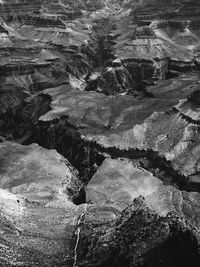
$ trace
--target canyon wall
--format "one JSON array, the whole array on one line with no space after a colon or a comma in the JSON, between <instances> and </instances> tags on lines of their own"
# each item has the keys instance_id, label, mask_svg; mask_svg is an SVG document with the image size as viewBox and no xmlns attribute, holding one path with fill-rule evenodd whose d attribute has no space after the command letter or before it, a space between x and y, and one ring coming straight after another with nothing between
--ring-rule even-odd
<instances>
[{"instance_id":1,"label":"canyon wall","mask_svg":"<svg viewBox=\"0 0 200 267\"><path fill-rule=\"evenodd\" d=\"M199 266L200 260L199 250L200 246L200 135L200 93L200 2L192 0L154 1L80 0L76 1L64 0L1 0L0 5L0 208L0 266L61 266L78 267L82 266L105 267L188 267Z\"/></svg>"}]
</instances>

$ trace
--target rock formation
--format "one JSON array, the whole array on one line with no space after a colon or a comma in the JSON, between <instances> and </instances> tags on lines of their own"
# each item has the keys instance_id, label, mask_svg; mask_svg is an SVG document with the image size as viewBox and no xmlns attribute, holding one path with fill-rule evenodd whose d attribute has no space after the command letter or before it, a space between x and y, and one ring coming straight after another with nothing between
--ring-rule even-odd
<instances>
[{"instance_id":1,"label":"rock formation","mask_svg":"<svg viewBox=\"0 0 200 267\"><path fill-rule=\"evenodd\" d=\"M200 265L200 159L199 155L200 147L200 93L200 2L192 0L142 0L100 0L72 0L0 0L0 204L0 266L36 266L147 267L191 267Z\"/></svg>"}]
</instances>

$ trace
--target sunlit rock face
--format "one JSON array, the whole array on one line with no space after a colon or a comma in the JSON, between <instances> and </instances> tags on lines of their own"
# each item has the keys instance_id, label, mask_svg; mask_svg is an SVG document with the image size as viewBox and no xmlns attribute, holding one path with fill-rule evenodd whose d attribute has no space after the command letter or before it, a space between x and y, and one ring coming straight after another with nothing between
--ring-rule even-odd
<instances>
[{"instance_id":1,"label":"sunlit rock face","mask_svg":"<svg viewBox=\"0 0 200 267\"><path fill-rule=\"evenodd\" d=\"M91 180L91 182L87 185L86 190L87 202L98 204L100 203L110 205L121 211L129 205L131 205L134 199L141 196L145 199L147 205L160 216L167 216L168 213L173 212L177 213L199 228L200 223L200 217L199 213L200 209L200 194L195 192L180 191L173 187L164 185L160 180L151 173L146 171L133 165L131 161L116 159L117 160L106 159Z\"/></svg>"},{"instance_id":2,"label":"sunlit rock face","mask_svg":"<svg viewBox=\"0 0 200 267\"><path fill-rule=\"evenodd\" d=\"M109 267L193 267L199 266L200 192L200 158L199 119L200 103L199 95L200 85L199 61L200 27L200 3L196 1L105 0L100 1L40 0L36 1L20 0L5 0L0 2L0 205L0 266L63 266L76 267L80 266Z\"/></svg>"},{"instance_id":3,"label":"sunlit rock face","mask_svg":"<svg viewBox=\"0 0 200 267\"><path fill-rule=\"evenodd\" d=\"M76 211L76 207L70 200L72 196L78 191L81 185L77 177L78 173L69 163L66 159L53 150L46 150L35 144L26 147L21 145L9 142L5 142L0 144L0 156L1 160L0 181L1 188L0 192L1 214L0 212L1 228L1 236L4 237L0 242L1 258L1 264L9 266L14 266L20 263L24 266L47 265L66 263L70 260L71 251L68 243L71 239L75 228L75 221L78 217L80 212Z\"/></svg>"},{"instance_id":4,"label":"sunlit rock face","mask_svg":"<svg viewBox=\"0 0 200 267\"><path fill-rule=\"evenodd\" d=\"M160 180L144 170L135 166L129 161L120 159L116 160L106 159L92 179L86 190L88 204L76 206L71 202L72 197L79 191L82 185L77 178L78 172L70 165L68 161L54 150L48 150L40 147L36 144L25 146L10 142L2 142L0 148L1 168L0 172L1 184L0 195L1 211L0 215L1 225L0 229L2 238L0 241L1 263L8 266L15 266L20 263L24 266L34 266L38 265L47 266L53 265L62 266L72 266L76 265L85 266L104 266L110 262L115 266L124 263L126 267L141 263L156 264L162 260L165 266L186 266L184 262L190 262L191 266L197 266L195 262L199 260L198 249L198 237L197 228L199 224L199 193L182 192L172 187L165 187ZM183 257L182 252L188 248L188 253ZM131 248L125 247L127 241ZM117 256L116 251L120 251L120 257ZM189 225L185 220L186 218L190 223Z\"/></svg>"},{"instance_id":5,"label":"sunlit rock face","mask_svg":"<svg viewBox=\"0 0 200 267\"><path fill-rule=\"evenodd\" d=\"M162 185L162 182L151 174L137 168L132 165L131 162L118 160L106 159L93 177L91 181L86 188L86 192L87 200L92 203L114 203L119 210L123 210L127 205L131 204L134 199L142 195L146 196L154 192L159 191L159 189Z\"/></svg>"}]
</instances>

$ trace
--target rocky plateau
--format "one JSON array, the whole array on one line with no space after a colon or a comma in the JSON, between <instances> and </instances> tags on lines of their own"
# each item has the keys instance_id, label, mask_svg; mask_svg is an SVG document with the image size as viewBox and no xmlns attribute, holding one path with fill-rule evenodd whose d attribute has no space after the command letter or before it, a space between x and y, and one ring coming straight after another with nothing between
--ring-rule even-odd
<instances>
[{"instance_id":1,"label":"rocky plateau","mask_svg":"<svg viewBox=\"0 0 200 267\"><path fill-rule=\"evenodd\" d=\"M51 0L0 0L0 221L0 266L127 267L196 267L200 265L200 2L196 0Z\"/></svg>"}]
</instances>

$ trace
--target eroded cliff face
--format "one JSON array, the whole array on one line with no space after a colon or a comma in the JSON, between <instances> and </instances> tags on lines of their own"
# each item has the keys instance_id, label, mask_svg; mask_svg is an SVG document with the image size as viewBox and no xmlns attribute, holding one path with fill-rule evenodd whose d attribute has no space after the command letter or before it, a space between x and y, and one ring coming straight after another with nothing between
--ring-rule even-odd
<instances>
[{"instance_id":1,"label":"eroded cliff face","mask_svg":"<svg viewBox=\"0 0 200 267\"><path fill-rule=\"evenodd\" d=\"M17 105L26 97L46 88L53 87L68 83L70 81L78 85L83 83L82 76L88 73L88 69L101 60L101 40L98 40L98 36L91 36L91 20L86 13L102 8L103 3L90 1L86 5L84 1L79 1L75 3L68 1L36 1L32 2L28 1L7 1L0 6L1 24L1 36L0 40L1 50L1 112L3 112L9 107ZM90 41L90 49L88 41Z\"/></svg>"},{"instance_id":2,"label":"eroded cliff face","mask_svg":"<svg viewBox=\"0 0 200 267\"><path fill-rule=\"evenodd\" d=\"M40 0L36 1L20 0L0 0L0 136L1 140L0 147L0 266L79 266L176 267L199 266L200 193L199 116L200 103L199 99L200 83L199 61L200 29L200 3L196 1L128 1L100 1Z\"/></svg>"}]
</instances>

